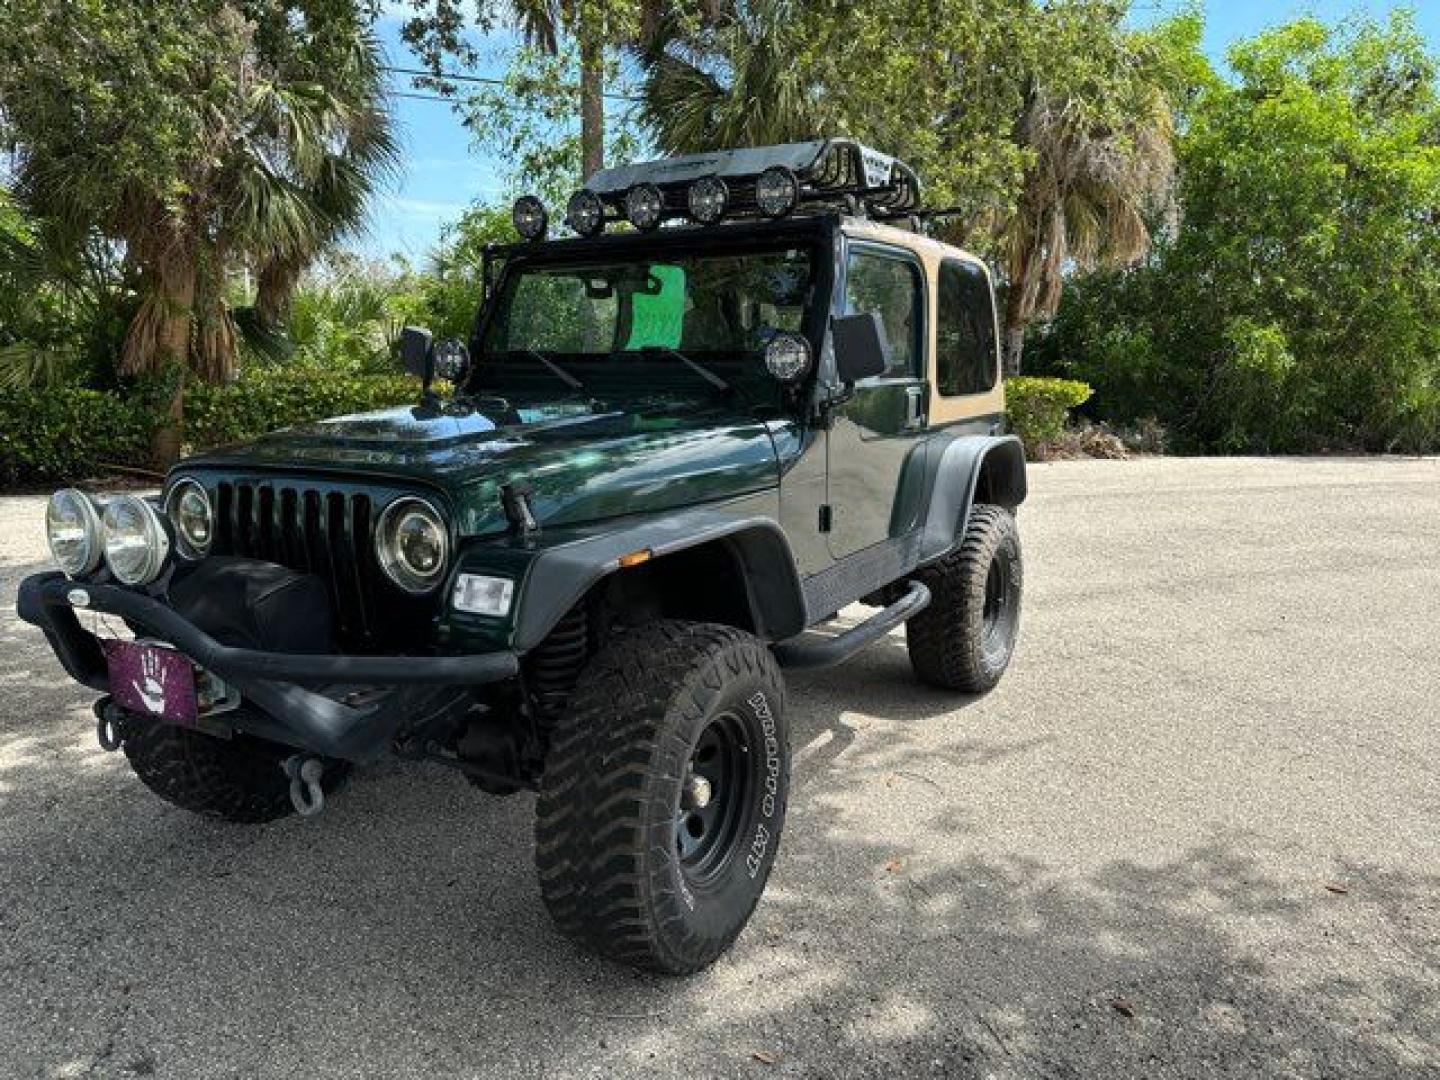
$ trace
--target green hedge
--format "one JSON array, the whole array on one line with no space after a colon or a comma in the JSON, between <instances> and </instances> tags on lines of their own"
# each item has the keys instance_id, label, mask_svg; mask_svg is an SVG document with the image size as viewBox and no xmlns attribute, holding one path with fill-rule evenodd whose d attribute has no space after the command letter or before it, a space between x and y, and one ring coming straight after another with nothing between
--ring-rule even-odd
<instances>
[{"instance_id":1,"label":"green hedge","mask_svg":"<svg viewBox=\"0 0 1440 1080\"><path fill-rule=\"evenodd\" d=\"M157 408L138 396L73 387L7 394L0 402L0 485L72 481L94 476L116 466L145 468L149 463L149 441ZM249 369L237 382L223 386L191 385L186 394L186 444L199 449L241 441L293 424L403 404L418 399L418 383L406 376L342 376L308 368L258 367ZM1085 402L1092 392L1088 384L1061 379L1016 377L1005 383L1010 426L1031 451L1062 436L1069 410Z\"/></svg>"},{"instance_id":2,"label":"green hedge","mask_svg":"<svg viewBox=\"0 0 1440 1080\"><path fill-rule=\"evenodd\" d=\"M336 375L307 368L285 367L252 367L235 383L220 386L198 385L191 388L186 396L186 441L191 447L204 448L247 440L279 428L345 414L364 412L418 401L419 383L407 375Z\"/></svg>"},{"instance_id":3,"label":"green hedge","mask_svg":"<svg viewBox=\"0 0 1440 1080\"><path fill-rule=\"evenodd\" d=\"M1061 379L1016 376L1006 380L1005 387L1009 428L1023 439L1028 453L1033 453L1045 444L1060 439L1064 433L1070 410L1086 402L1092 395L1092 388L1084 382Z\"/></svg>"},{"instance_id":4,"label":"green hedge","mask_svg":"<svg viewBox=\"0 0 1440 1080\"><path fill-rule=\"evenodd\" d=\"M0 485L77 481L120 468L150 468L149 445L159 408L149 396L74 387L8 393L0 398ZM232 384L222 386L190 385L186 395L186 444L194 450L252 438L282 427L327 417L372 410L418 400L418 383L406 376L337 376L313 369L256 367Z\"/></svg>"},{"instance_id":5,"label":"green hedge","mask_svg":"<svg viewBox=\"0 0 1440 1080\"><path fill-rule=\"evenodd\" d=\"M147 412L113 393L75 387L58 387L49 389L9 392L0 398L0 483L6 486L45 481L72 481L100 473L108 466L136 466L145 464L151 429Z\"/></svg>"}]
</instances>

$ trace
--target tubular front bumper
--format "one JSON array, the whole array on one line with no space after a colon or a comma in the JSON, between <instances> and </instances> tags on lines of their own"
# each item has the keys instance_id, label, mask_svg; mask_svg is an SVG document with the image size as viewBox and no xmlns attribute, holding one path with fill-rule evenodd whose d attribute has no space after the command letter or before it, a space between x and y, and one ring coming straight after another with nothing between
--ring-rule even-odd
<instances>
[{"instance_id":1,"label":"tubular front bumper","mask_svg":"<svg viewBox=\"0 0 1440 1080\"><path fill-rule=\"evenodd\" d=\"M159 600L113 584L73 582L57 571L26 577L18 591L17 614L41 629L67 673L85 686L108 692L108 669L97 637L81 626L74 608L119 616L150 637L167 642L198 665L233 686L264 713L246 710L237 725L247 732L330 757L356 761L370 760L384 752L402 721L414 719L441 692L512 679L519 671L518 655L509 650L462 656L364 656L273 653L223 645ZM366 704L350 706L311 687L394 688L387 694L366 697Z\"/></svg>"}]
</instances>

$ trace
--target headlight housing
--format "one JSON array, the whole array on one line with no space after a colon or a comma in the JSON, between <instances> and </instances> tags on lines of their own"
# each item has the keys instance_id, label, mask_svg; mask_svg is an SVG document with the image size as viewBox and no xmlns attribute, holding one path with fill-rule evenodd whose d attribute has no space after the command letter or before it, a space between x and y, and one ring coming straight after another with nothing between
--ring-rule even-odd
<instances>
[{"instance_id":1,"label":"headlight housing","mask_svg":"<svg viewBox=\"0 0 1440 1080\"><path fill-rule=\"evenodd\" d=\"M196 559L204 557L208 553L214 538L215 525L213 507L207 491L198 481L187 478L178 481L172 486L165 502L165 512L175 530L179 551L188 558Z\"/></svg>"},{"instance_id":2,"label":"headlight housing","mask_svg":"<svg viewBox=\"0 0 1440 1080\"><path fill-rule=\"evenodd\" d=\"M627 217L636 228L642 231L648 231L658 228L663 218L664 200L660 190L654 183L642 182L631 187L627 192L625 199Z\"/></svg>"},{"instance_id":3,"label":"headlight housing","mask_svg":"<svg viewBox=\"0 0 1440 1080\"><path fill-rule=\"evenodd\" d=\"M47 539L52 556L65 574L72 578L93 572L100 564L103 547L102 525L99 514L90 498L76 489L68 488L56 491L50 498L46 512L46 527Z\"/></svg>"},{"instance_id":4,"label":"headlight housing","mask_svg":"<svg viewBox=\"0 0 1440 1080\"><path fill-rule=\"evenodd\" d=\"M761 173L756 182L755 194L757 207L764 216L771 218L781 218L793 211L799 200L799 183L794 172L783 166L772 166Z\"/></svg>"},{"instance_id":5,"label":"headlight housing","mask_svg":"<svg viewBox=\"0 0 1440 1080\"><path fill-rule=\"evenodd\" d=\"M102 518L105 560L112 574L123 584L136 586L148 584L156 579L164 568L170 547L169 535L160 516L150 502L127 494L106 502Z\"/></svg>"},{"instance_id":6,"label":"headlight housing","mask_svg":"<svg viewBox=\"0 0 1440 1080\"><path fill-rule=\"evenodd\" d=\"M789 384L801 380L810 369L812 356L808 340L799 334L781 332L771 338L766 347L764 357L767 369L774 378L783 383Z\"/></svg>"},{"instance_id":7,"label":"headlight housing","mask_svg":"<svg viewBox=\"0 0 1440 1080\"><path fill-rule=\"evenodd\" d=\"M536 241L544 238L548 225L548 214L540 199L532 195L524 195L517 199L512 207L512 224L521 237L528 241Z\"/></svg>"},{"instance_id":8,"label":"headlight housing","mask_svg":"<svg viewBox=\"0 0 1440 1080\"><path fill-rule=\"evenodd\" d=\"M703 225L714 225L723 219L728 206L729 196L727 185L718 176L702 177L690 186L687 197L690 216L697 222Z\"/></svg>"},{"instance_id":9,"label":"headlight housing","mask_svg":"<svg viewBox=\"0 0 1440 1080\"><path fill-rule=\"evenodd\" d=\"M573 194L569 200L566 212L566 224L579 235L587 237L595 235L602 231L604 224L604 208L600 197L594 192L588 189L581 189Z\"/></svg>"},{"instance_id":10,"label":"headlight housing","mask_svg":"<svg viewBox=\"0 0 1440 1080\"><path fill-rule=\"evenodd\" d=\"M418 497L403 497L389 504L381 515L376 533L377 558L386 575L404 591L419 595L433 590L443 578L448 561L449 535L444 520L432 504Z\"/></svg>"}]
</instances>

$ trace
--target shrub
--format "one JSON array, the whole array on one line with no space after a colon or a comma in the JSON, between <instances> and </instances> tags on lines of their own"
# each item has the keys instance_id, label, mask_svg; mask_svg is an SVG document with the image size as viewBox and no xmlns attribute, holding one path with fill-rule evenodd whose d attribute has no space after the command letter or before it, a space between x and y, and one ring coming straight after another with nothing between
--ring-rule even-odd
<instances>
[{"instance_id":1,"label":"shrub","mask_svg":"<svg viewBox=\"0 0 1440 1080\"><path fill-rule=\"evenodd\" d=\"M11 391L0 397L0 485L46 481L72 481L103 472L107 466L144 464L152 426L150 411L114 393L70 386L39 390Z\"/></svg>"},{"instance_id":2,"label":"shrub","mask_svg":"<svg viewBox=\"0 0 1440 1080\"><path fill-rule=\"evenodd\" d=\"M123 393L61 385L57 388L9 393L0 398L0 486L48 482L72 482L118 469L150 467L150 438L159 410L154 395L138 389ZM315 368L255 368L249 369L236 383L218 386L190 383L186 395L186 440L192 451L250 439L272 430L327 417L383 408L418 400L419 384L408 376L334 375Z\"/></svg>"},{"instance_id":3,"label":"shrub","mask_svg":"<svg viewBox=\"0 0 1440 1080\"><path fill-rule=\"evenodd\" d=\"M1014 377L1007 380L1005 386L1009 426L1024 442L1028 453L1039 456L1045 444L1060 440L1065 431L1069 410L1080 406L1090 398L1092 391L1090 386L1082 382L1054 378Z\"/></svg>"},{"instance_id":4,"label":"shrub","mask_svg":"<svg viewBox=\"0 0 1440 1080\"><path fill-rule=\"evenodd\" d=\"M186 442L197 449L248 440L276 429L335 416L390 407L419 400L419 383L410 376L337 374L317 366L249 367L236 382L222 386L192 385L186 395Z\"/></svg>"}]
</instances>

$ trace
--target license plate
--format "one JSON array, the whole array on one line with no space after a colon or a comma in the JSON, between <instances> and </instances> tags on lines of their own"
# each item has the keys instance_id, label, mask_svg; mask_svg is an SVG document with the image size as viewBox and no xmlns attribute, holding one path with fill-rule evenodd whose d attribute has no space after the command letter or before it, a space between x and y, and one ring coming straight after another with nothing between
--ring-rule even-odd
<instances>
[{"instance_id":1,"label":"license plate","mask_svg":"<svg viewBox=\"0 0 1440 1080\"><path fill-rule=\"evenodd\" d=\"M198 717L195 669L189 660L173 650L150 644L111 639L101 641L108 665L111 695L118 704L131 711L150 714L175 724L195 727Z\"/></svg>"}]
</instances>

